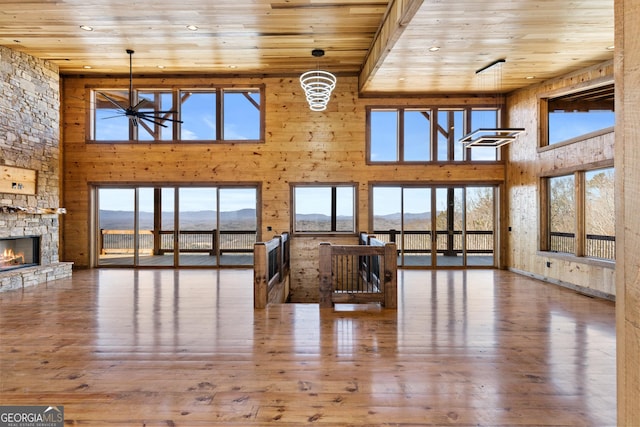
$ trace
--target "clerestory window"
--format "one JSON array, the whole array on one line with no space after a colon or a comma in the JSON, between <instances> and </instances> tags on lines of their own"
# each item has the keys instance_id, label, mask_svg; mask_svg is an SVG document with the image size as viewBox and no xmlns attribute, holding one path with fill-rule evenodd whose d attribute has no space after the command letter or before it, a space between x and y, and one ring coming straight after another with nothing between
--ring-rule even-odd
<instances>
[{"instance_id":1,"label":"clerestory window","mask_svg":"<svg viewBox=\"0 0 640 427\"><path fill-rule=\"evenodd\" d=\"M576 91L541 98L540 105L542 124L541 128L540 143L542 147L579 141L595 136L613 131L615 123L615 100L613 83L609 83Z\"/></svg>"},{"instance_id":2,"label":"clerestory window","mask_svg":"<svg viewBox=\"0 0 640 427\"><path fill-rule=\"evenodd\" d=\"M494 147L476 147L466 148L458 141L466 134L478 128L494 128L500 126L500 109L495 107L481 108L477 107L367 107L367 160L369 164L382 163L414 163L472 161L496 161L499 157L499 151Z\"/></svg>"},{"instance_id":3,"label":"clerestory window","mask_svg":"<svg viewBox=\"0 0 640 427\"><path fill-rule=\"evenodd\" d=\"M92 89L92 122L90 140L114 142L167 142L194 141L215 143L232 142L251 142L258 143L264 141L264 90L263 86L251 87L233 87L161 89L138 89L134 91L130 100L128 89ZM125 111L130 106L140 112L145 113L149 120L141 118L132 119Z\"/></svg>"}]
</instances>

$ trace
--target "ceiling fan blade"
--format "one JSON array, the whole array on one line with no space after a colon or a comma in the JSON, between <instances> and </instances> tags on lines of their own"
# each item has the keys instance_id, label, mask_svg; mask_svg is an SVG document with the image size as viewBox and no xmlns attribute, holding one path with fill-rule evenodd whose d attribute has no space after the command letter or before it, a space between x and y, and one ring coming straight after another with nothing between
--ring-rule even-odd
<instances>
[{"instance_id":1,"label":"ceiling fan blade","mask_svg":"<svg viewBox=\"0 0 640 427\"><path fill-rule=\"evenodd\" d=\"M120 114L114 115L113 116L103 117L101 118L102 120L107 119L109 119L121 117L125 117L127 115L123 113Z\"/></svg>"},{"instance_id":2,"label":"ceiling fan blade","mask_svg":"<svg viewBox=\"0 0 640 427\"><path fill-rule=\"evenodd\" d=\"M167 125L159 121L158 120L158 119L152 116L149 117L144 115L138 115L139 118L163 127L167 129Z\"/></svg>"},{"instance_id":3,"label":"ceiling fan blade","mask_svg":"<svg viewBox=\"0 0 640 427\"><path fill-rule=\"evenodd\" d=\"M151 118L157 120L164 121L168 121L176 123L183 123L183 121L178 119L171 118L164 115L158 115L161 114L176 113L172 111L154 111L149 113L143 112L139 112L136 114L140 117L147 118Z\"/></svg>"},{"instance_id":4,"label":"ceiling fan blade","mask_svg":"<svg viewBox=\"0 0 640 427\"><path fill-rule=\"evenodd\" d=\"M103 92L98 92L98 94L99 94L116 106L119 109L123 111L127 109L121 105L114 99L108 95Z\"/></svg>"},{"instance_id":5,"label":"ceiling fan blade","mask_svg":"<svg viewBox=\"0 0 640 427\"><path fill-rule=\"evenodd\" d=\"M142 104L146 101L144 98L140 100L136 105L131 107L131 110L137 112L140 107L141 109Z\"/></svg>"},{"instance_id":6,"label":"ceiling fan blade","mask_svg":"<svg viewBox=\"0 0 640 427\"><path fill-rule=\"evenodd\" d=\"M174 123L181 123L182 125L183 121L182 120L170 118L162 116L163 117L157 116L148 116L146 117L151 117L157 120L166 121L168 121Z\"/></svg>"},{"instance_id":7,"label":"ceiling fan blade","mask_svg":"<svg viewBox=\"0 0 640 427\"><path fill-rule=\"evenodd\" d=\"M143 98L139 100L139 102L134 106L130 108L134 111L138 111L141 108L147 108L152 109L153 105L153 102L145 98ZM151 105L151 107L147 106L148 107L144 107L144 104L147 103Z\"/></svg>"}]
</instances>

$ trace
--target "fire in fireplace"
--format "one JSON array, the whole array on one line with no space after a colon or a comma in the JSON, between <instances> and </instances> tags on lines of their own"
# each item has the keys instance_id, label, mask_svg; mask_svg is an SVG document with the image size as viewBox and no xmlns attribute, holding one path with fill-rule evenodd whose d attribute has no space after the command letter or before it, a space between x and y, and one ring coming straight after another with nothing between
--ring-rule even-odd
<instances>
[{"instance_id":1,"label":"fire in fireplace","mask_svg":"<svg viewBox=\"0 0 640 427\"><path fill-rule=\"evenodd\" d=\"M39 264L39 245L40 241L38 236L26 236L28 237L5 238L0 238L0 272L23 267L33 266Z\"/></svg>"}]
</instances>

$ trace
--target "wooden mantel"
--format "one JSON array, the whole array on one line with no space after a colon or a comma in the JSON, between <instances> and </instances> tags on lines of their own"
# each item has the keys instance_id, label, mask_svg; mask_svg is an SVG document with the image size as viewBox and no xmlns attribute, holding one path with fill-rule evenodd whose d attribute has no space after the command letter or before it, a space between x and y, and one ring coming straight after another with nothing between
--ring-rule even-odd
<instances>
[{"instance_id":1,"label":"wooden mantel","mask_svg":"<svg viewBox=\"0 0 640 427\"><path fill-rule=\"evenodd\" d=\"M0 212L5 213L15 213L38 214L66 214L66 208L49 208L31 207L9 206L0 206Z\"/></svg>"}]
</instances>

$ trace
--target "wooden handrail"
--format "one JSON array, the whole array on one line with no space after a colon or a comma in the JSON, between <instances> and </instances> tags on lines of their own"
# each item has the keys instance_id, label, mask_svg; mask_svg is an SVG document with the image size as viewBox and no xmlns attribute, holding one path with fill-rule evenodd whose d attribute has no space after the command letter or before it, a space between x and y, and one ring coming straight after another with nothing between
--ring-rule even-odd
<instances>
[{"instance_id":1,"label":"wooden handrail","mask_svg":"<svg viewBox=\"0 0 640 427\"><path fill-rule=\"evenodd\" d=\"M365 233L360 233L359 245L333 245L329 243L321 243L319 247L319 268L320 272L319 295L319 303L321 308L331 308L336 303L359 303L378 302L386 308L397 308L397 249L395 243L384 243Z\"/></svg>"},{"instance_id":2,"label":"wooden handrail","mask_svg":"<svg viewBox=\"0 0 640 427\"><path fill-rule=\"evenodd\" d=\"M284 302L287 300L289 291L288 287L289 281L289 233L285 233L275 237L266 242L258 242L254 244L254 308L259 309L265 308L270 302Z\"/></svg>"}]
</instances>

